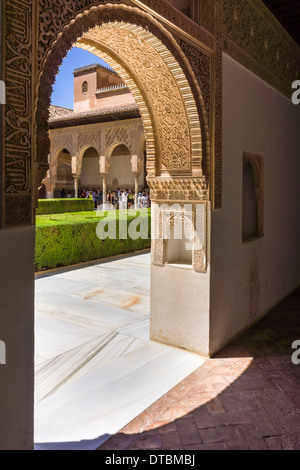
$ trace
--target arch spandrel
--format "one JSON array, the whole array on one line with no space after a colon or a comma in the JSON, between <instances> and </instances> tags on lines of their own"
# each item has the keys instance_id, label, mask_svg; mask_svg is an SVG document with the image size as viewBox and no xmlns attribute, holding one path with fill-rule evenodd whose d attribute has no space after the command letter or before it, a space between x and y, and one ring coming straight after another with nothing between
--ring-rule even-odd
<instances>
[{"instance_id":1,"label":"arch spandrel","mask_svg":"<svg viewBox=\"0 0 300 470\"><path fill-rule=\"evenodd\" d=\"M182 122L187 125L179 126L178 131L175 136L175 126L170 126L170 115L175 115L173 107L163 106L164 117L159 122L166 126L169 122L168 133L163 132L163 140L157 122L157 113L152 105L152 95L147 95L141 75L136 81L128 63L129 59L122 54L121 61L119 55L115 53L110 34L106 37L105 46L111 48L105 52L96 44L102 58L109 57L106 61L115 68L119 67L128 77L122 76L134 95L141 113L146 135L147 147L147 169L148 177L163 176L193 176L201 179L208 178L207 172L210 150L207 119L200 88L188 60L170 32L149 13L122 3L105 3L80 12L67 24L60 29L57 24L57 34L41 63L38 91L38 96L36 104L40 109L47 109L47 94L53 83L58 68L66 52L80 40L96 28L112 25L119 27L118 36L120 28L141 46L146 44L150 51L158 58L175 90L177 89L181 112L186 115ZM42 152L46 147L44 134L45 128L44 122L45 112L36 115L38 131L37 148L37 159L41 162L43 157ZM157 84L160 77L157 73L155 79ZM87 47L82 42L80 47ZM168 85L165 96L169 90ZM180 122L177 116L176 121Z\"/></svg>"},{"instance_id":2,"label":"arch spandrel","mask_svg":"<svg viewBox=\"0 0 300 470\"><path fill-rule=\"evenodd\" d=\"M56 164L58 162L54 162L55 156L59 150L65 149L69 152L71 156L74 155L75 151L75 136L71 133L65 132L50 131L50 158L51 164L55 163Z\"/></svg>"},{"instance_id":3,"label":"arch spandrel","mask_svg":"<svg viewBox=\"0 0 300 470\"><path fill-rule=\"evenodd\" d=\"M191 90L182 70L178 63L164 45L148 31L135 25L128 23L111 22L95 28L83 35L76 45L85 49L102 58L112 66L127 84L134 97L140 109L145 129L147 144L148 172L153 176L153 161L156 160L156 174L192 173L193 161L202 161L202 147L200 123L197 114L197 110Z\"/></svg>"}]
</instances>

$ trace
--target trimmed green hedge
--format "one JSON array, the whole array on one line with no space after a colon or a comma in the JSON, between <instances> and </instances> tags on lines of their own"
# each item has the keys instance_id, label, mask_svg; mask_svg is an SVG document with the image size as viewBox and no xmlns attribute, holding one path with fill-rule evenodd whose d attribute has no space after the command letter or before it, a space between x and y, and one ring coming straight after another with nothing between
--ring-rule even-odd
<instances>
[{"instance_id":1,"label":"trimmed green hedge","mask_svg":"<svg viewBox=\"0 0 300 470\"><path fill-rule=\"evenodd\" d=\"M36 215L54 214L69 213L87 211L94 211L94 204L93 199L78 199L66 198L64 199L55 199L39 200L38 208L36 211Z\"/></svg>"},{"instance_id":2,"label":"trimmed green hedge","mask_svg":"<svg viewBox=\"0 0 300 470\"><path fill-rule=\"evenodd\" d=\"M142 216L148 218L148 239L145 240L141 239L133 240L129 237L123 240L115 239L109 239L101 240L97 237L96 232L97 225L101 219L98 218L94 221L88 221L84 218L80 221L61 220L53 221L52 225L37 222L36 231L36 257L35 266L37 271L54 268L62 266L67 266L121 254L129 253L148 248L151 246L151 227L150 212ZM119 234L119 217L124 217L118 213L116 222L117 228L116 233ZM135 216L129 216L127 226L134 220Z\"/></svg>"}]
</instances>

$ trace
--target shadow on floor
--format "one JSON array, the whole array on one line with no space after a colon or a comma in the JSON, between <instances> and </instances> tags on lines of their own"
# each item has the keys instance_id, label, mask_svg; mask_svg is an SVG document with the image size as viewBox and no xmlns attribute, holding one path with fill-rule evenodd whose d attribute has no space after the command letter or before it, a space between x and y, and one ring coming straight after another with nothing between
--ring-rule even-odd
<instances>
[{"instance_id":1,"label":"shadow on floor","mask_svg":"<svg viewBox=\"0 0 300 470\"><path fill-rule=\"evenodd\" d=\"M101 446L99 450L256 450L300 450L300 365L293 364L291 357L293 353L292 344L295 340L300 340L300 289L299 289L270 312L267 316L237 339L155 403L118 433Z\"/></svg>"}]
</instances>

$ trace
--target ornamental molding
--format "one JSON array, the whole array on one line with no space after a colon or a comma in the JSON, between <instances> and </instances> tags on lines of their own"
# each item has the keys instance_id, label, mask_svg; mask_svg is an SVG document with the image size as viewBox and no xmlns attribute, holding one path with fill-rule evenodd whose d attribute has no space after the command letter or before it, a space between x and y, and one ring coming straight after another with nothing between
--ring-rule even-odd
<instances>
[{"instance_id":1,"label":"ornamental molding","mask_svg":"<svg viewBox=\"0 0 300 470\"><path fill-rule=\"evenodd\" d=\"M151 192L151 200L155 202L165 203L166 202L177 202L209 201L209 196L208 185L205 178L174 178L170 179L164 178L148 178L148 182Z\"/></svg>"},{"instance_id":2,"label":"ornamental molding","mask_svg":"<svg viewBox=\"0 0 300 470\"><path fill-rule=\"evenodd\" d=\"M200 25L190 20L164 0L57 0L53 1L47 0L6 0L3 4L4 27L3 32L4 53L3 58L3 79L6 84L6 105L3 111L4 132L2 136L3 170L2 179L2 228L34 224L33 207L37 188L47 172L50 147L48 132L49 103L55 75L66 51L91 26L91 20L96 20L100 8L102 23L114 20L125 21L136 21L139 26L150 30L174 56L188 81L198 113L201 129L203 174L211 177L208 198L212 200L214 208L221 208L222 204L222 52L226 53L282 93L290 98L290 84L300 72L299 48L260 0L200 0ZM156 152L147 138L147 152ZM208 78L209 74L211 87L209 96ZM154 170L154 160L149 167ZM119 12L112 12L118 6ZM208 57L210 62L210 72L208 65ZM193 164L199 164L195 158ZM197 67L202 70L197 74Z\"/></svg>"},{"instance_id":3,"label":"ornamental molding","mask_svg":"<svg viewBox=\"0 0 300 470\"><path fill-rule=\"evenodd\" d=\"M131 153L133 153L133 137L134 131L132 126L128 127L120 127L110 128L106 129L105 134L105 156L109 150L114 144L118 144L122 143L128 148Z\"/></svg>"},{"instance_id":4,"label":"ornamental molding","mask_svg":"<svg viewBox=\"0 0 300 470\"><path fill-rule=\"evenodd\" d=\"M183 236L185 224L189 227L191 239L186 241L190 243L190 248L192 251L192 267L195 272L201 273L205 273L207 269L207 203L188 204L188 205L180 203L169 205L162 203L153 202L152 209L152 251L151 249L152 262L155 266L162 267L168 264L172 265L172 263L168 263L169 242L172 237L171 232L176 222L180 224ZM177 266L177 269L187 268L182 265L182 268Z\"/></svg>"},{"instance_id":5,"label":"ornamental molding","mask_svg":"<svg viewBox=\"0 0 300 470\"><path fill-rule=\"evenodd\" d=\"M290 98L291 92L291 85L300 72L300 48L266 7L260 0L224 0L223 5L223 51L227 53L236 60L279 91Z\"/></svg>"}]
</instances>

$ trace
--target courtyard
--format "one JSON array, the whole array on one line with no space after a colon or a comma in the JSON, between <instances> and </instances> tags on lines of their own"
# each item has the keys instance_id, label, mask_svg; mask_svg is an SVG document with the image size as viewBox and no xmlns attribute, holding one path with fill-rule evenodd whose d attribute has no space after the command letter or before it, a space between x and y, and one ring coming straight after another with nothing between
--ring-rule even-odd
<instances>
[{"instance_id":1,"label":"courtyard","mask_svg":"<svg viewBox=\"0 0 300 470\"><path fill-rule=\"evenodd\" d=\"M299 403L300 368L291 359L293 352L291 346L299 329L298 317L300 294L299 289L276 307L262 320L211 359L149 341L149 327L150 253L144 252L36 275L35 430L36 449L143 450L293 450L300 449Z\"/></svg>"},{"instance_id":2,"label":"courtyard","mask_svg":"<svg viewBox=\"0 0 300 470\"><path fill-rule=\"evenodd\" d=\"M150 252L127 257L122 257L37 275L36 281L35 410L35 440L37 449L95 449L116 433L205 362L202 357L185 351L149 341L150 319Z\"/></svg>"}]
</instances>

